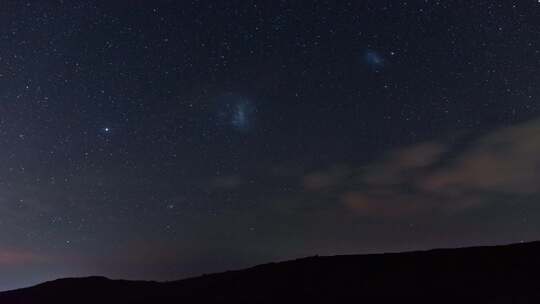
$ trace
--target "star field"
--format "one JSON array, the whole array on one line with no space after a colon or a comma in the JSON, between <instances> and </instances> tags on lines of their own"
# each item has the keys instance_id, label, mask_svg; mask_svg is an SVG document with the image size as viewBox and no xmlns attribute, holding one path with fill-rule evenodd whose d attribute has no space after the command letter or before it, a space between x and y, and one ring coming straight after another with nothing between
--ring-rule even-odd
<instances>
[{"instance_id":1,"label":"star field","mask_svg":"<svg viewBox=\"0 0 540 304\"><path fill-rule=\"evenodd\" d=\"M536 1L202 1L50 1L5 1L0 6L0 181L0 289L11 289L63 276L106 275L114 278L164 280L311 255L358 253L515 242L539 238L539 171L540 161L540 4Z\"/></svg>"}]
</instances>

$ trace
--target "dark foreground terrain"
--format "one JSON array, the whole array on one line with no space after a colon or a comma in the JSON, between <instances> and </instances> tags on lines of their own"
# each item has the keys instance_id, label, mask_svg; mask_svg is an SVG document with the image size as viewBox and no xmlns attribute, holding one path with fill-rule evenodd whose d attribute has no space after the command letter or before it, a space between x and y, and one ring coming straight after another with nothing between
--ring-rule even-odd
<instances>
[{"instance_id":1,"label":"dark foreground terrain","mask_svg":"<svg viewBox=\"0 0 540 304\"><path fill-rule=\"evenodd\" d=\"M233 271L166 283L112 280L101 277L62 279L23 289L0 293L0 304L21 303L27 304L38 303L204 303L540 303L540 242L504 246L448 249L392 254L313 257L278 263L267 264L243 270Z\"/></svg>"}]
</instances>

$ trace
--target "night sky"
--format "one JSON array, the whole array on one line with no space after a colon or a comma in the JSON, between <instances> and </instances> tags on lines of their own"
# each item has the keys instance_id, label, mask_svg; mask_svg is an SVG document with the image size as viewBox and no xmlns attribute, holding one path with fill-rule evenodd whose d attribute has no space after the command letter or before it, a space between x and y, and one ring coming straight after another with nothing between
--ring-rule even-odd
<instances>
[{"instance_id":1,"label":"night sky","mask_svg":"<svg viewBox=\"0 0 540 304\"><path fill-rule=\"evenodd\" d=\"M531 241L540 237L540 3L536 0L508 1L45 1L5 1L0 6L0 291L65 276L105 275L113 278L166 280L313 255L365 253Z\"/></svg>"}]
</instances>

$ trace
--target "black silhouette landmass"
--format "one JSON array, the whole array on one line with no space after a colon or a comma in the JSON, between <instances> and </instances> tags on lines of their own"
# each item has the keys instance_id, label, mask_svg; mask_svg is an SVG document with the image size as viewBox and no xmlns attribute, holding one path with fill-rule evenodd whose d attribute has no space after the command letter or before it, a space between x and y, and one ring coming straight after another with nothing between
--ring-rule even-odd
<instances>
[{"instance_id":1,"label":"black silhouette landmass","mask_svg":"<svg viewBox=\"0 0 540 304\"><path fill-rule=\"evenodd\" d=\"M400 253L364 255L352 255L321 257L311 257L285 262L266 264L243 270L226 272L170 282L158 282L111 280L104 277L61 279L26 288L0 293L0 304L95 303L316 303L540 303L540 242L501 246L446 249Z\"/></svg>"}]
</instances>

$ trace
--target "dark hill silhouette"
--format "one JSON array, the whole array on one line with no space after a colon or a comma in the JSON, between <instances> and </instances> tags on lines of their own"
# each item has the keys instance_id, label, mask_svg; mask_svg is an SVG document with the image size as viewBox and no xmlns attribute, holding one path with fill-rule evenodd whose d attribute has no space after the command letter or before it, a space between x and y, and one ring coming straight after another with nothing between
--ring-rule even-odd
<instances>
[{"instance_id":1,"label":"dark hill silhouette","mask_svg":"<svg viewBox=\"0 0 540 304\"><path fill-rule=\"evenodd\" d=\"M95 303L312 303L540 303L540 242L501 246L448 249L386 254L313 257L278 263L266 264L243 270L208 275L177 281L161 283L155 282L111 280L101 277L62 279L41 284L33 287L0 293L0 304Z\"/></svg>"}]
</instances>

